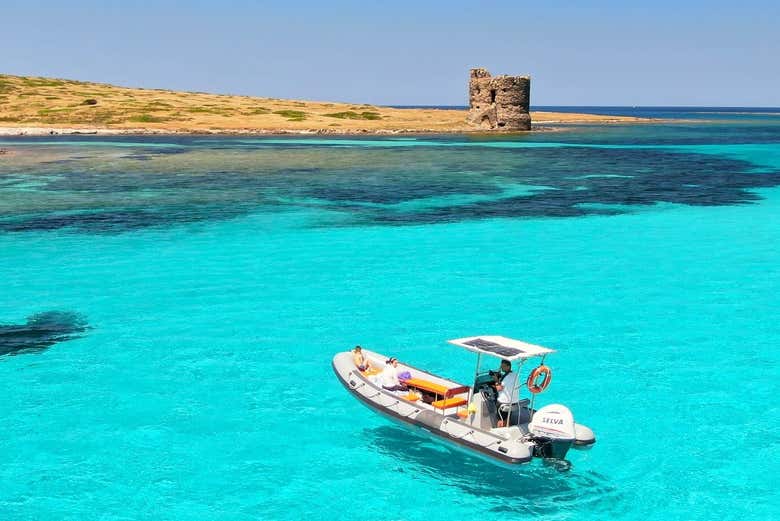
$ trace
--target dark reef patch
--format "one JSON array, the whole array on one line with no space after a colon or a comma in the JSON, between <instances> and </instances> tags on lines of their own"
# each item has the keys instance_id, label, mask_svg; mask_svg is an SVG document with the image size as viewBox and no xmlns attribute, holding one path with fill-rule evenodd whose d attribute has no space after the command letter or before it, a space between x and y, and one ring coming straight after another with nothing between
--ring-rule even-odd
<instances>
[{"instance_id":1,"label":"dark reef patch","mask_svg":"<svg viewBox=\"0 0 780 521\"><path fill-rule=\"evenodd\" d=\"M58 165L37 165L26 171L12 171L14 183L0 185L0 198L9 189L8 202L17 198L25 204L9 204L0 216L0 233L68 229L90 233L117 233L147 228L230 219L256 212L277 211L283 207L325 209L320 225L380 224L389 225L420 224L490 218L547 218L622 214L639 207L663 203L697 206L748 204L760 199L754 189L780 186L780 172L754 163L711 153L699 153L649 146L553 146L510 148L476 146L478 139L462 144L441 139L447 146L351 147L264 143L220 142L197 150L182 163L150 163L152 155L181 155L193 148L156 148L151 146L125 147L124 163L94 164L95 159ZM21 198L13 185L22 185L28 174L37 184Z\"/></svg>"},{"instance_id":2,"label":"dark reef patch","mask_svg":"<svg viewBox=\"0 0 780 521\"><path fill-rule=\"evenodd\" d=\"M77 338L88 329L87 320L81 315L74 312L48 311L28 317L25 324L0 325L0 356L26 353L41 352L56 343Z\"/></svg>"},{"instance_id":3,"label":"dark reef patch","mask_svg":"<svg viewBox=\"0 0 780 521\"><path fill-rule=\"evenodd\" d=\"M385 177L374 174L368 182L356 182L356 178L336 179L331 185L322 179L309 184L302 190L306 196L322 200L328 209L351 212L356 223L383 224L420 224L500 217L570 217L627 213L633 207L665 203L695 206L718 206L753 203L761 198L751 190L759 188L780 186L780 171L756 173L753 163L711 155L673 152L656 149L614 149L563 147L518 151L492 151L492 162L484 165L479 176L453 176L444 171L415 175L390 173ZM422 204L412 209L398 209L388 205L438 196L457 195L480 196L478 201L444 204ZM541 188L522 195L502 194L497 186L532 186ZM462 168L466 171L479 171L479 166L468 162L470 154L465 154ZM512 155L521 157L520 162L510 159Z\"/></svg>"},{"instance_id":4,"label":"dark reef patch","mask_svg":"<svg viewBox=\"0 0 780 521\"><path fill-rule=\"evenodd\" d=\"M249 209L238 206L193 206L181 206L146 209L118 209L72 213L56 213L25 217L21 219L0 220L0 231L10 232L43 231L71 228L83 232L98 234L108 234L164 226L168 226L210 220L223 220L250 213Z\"/></svg>"}]
</instances>

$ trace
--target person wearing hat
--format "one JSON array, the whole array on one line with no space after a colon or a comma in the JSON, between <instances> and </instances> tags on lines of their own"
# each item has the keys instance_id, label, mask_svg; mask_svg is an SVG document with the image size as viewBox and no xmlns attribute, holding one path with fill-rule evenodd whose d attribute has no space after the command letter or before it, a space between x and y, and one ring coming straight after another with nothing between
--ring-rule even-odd
<instances>
[{"instance_id":1,"label":"person wearing hat","mask_svg":"<svg viewBox=\"0 0 780 521\"><path fill-rule=\"evenodd\" d=\"M397 371L398 362L395 357L387 359L384 371L382 372L381 379L382 387L387 390L394 391L407 391L408 387L400 382Z\"/></svg>"}]
</instances>

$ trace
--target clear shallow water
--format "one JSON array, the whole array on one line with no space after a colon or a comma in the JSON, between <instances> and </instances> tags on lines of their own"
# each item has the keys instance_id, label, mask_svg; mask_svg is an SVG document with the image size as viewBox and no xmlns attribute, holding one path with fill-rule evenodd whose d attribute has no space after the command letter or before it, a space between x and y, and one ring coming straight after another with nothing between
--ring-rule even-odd
<instances>
[{"instance_id":1,"label":"clear shallow water","mask_svg":"<svg viewBox=\"0 0 780 521\"><path fill-rule=\"evenodd\" d=\"M745 117L738 132L728 125L671 125L595 128L501 139L449 138L351 140L163 138L5 140L0 146L13 154L0 157L0 324L25 327L28 316L52 310L84 316L89 330L58 328L56 334L77 337L37 351L1 356L0 510L3 519L212 519L305 518L444 519L513 517L523 519L766 519L779 508L774 479L779 444L777 403L780 264L780 130L771 119ZM456 378L467 379L474 361L443 343L446 338L491 332L528 339L560 349L550 361L556 375L542 402L563 402L600 440L590 452L571 452L572 470L564 474L538 463L513 471L503 470L411 435L364 409L339 386L329 369L332 353L359 343Z\"/></svg>"}]
</instances>

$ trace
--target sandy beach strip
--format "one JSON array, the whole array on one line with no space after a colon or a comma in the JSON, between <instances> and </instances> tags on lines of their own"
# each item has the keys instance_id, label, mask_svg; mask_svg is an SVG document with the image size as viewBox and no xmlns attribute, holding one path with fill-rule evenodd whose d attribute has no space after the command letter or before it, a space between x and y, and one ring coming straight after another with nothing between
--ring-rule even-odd
<instances>
[{"instance_id":1,"label":"sandy beach strip","mask_svg":"<svg viewBox=\"0 0 780 521\"><path fill-rule=\"evenodd\" d=\"M6 124L0 127L0 136L92 135L196 135L200 134L219 135L339 135L369 134L378 135L413 134L453 134L474 133L509 134L514 132L487 131L474 128L465 123L466 111L445 110L440 115L436 109L382 109L386 115L391 111L410 110L415 114L399 114L391 113L393 117L380 122L350 121L337 127L313 118L309 121L273 122L252 125L245 121L193 122L189 124L150 123L143 126L126 124L104 125L75 124L71 125L46 125ZM532 112L534 128L530 132L541 130L562 130L561 126L553 128L549 125L606 124L647 123L659 121L645 118L570 113Z\"/></svg>"}]
</instances>

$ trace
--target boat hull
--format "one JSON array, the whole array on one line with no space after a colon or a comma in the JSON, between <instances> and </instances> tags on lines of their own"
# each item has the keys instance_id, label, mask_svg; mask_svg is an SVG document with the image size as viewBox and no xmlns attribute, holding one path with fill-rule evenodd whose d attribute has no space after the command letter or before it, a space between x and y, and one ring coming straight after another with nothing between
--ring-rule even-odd
<instances>
[{"instance_id":1,"label":"boat hull","mask_svg":"<svg viewBox=\"0 0 780 521\"><path fill-rule=\"evenodd\" d=\"M512 467L529 462L533 459L534 443L519 439L508 439L474 427L452 415L446 415L408 401L382 388L368 379L355 368L349 353L339 353L334 357L332 365L335 373L346 390L368 408L397 423L418 430L447 445L487 459L492 462Z\"/></svg>"}]
</instances>

